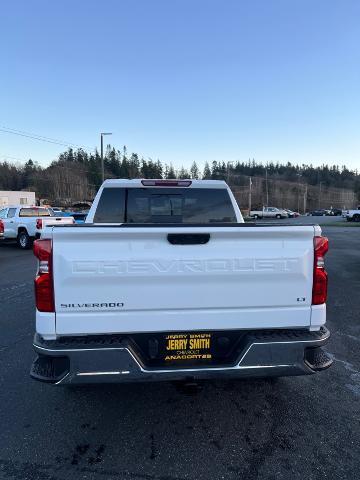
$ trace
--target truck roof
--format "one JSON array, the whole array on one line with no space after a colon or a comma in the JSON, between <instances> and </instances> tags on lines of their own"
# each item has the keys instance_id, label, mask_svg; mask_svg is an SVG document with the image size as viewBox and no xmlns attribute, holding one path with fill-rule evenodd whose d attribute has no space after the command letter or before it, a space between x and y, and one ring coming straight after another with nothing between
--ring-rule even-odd
<instances>
[{"instance_id":1,"label":"truck roof","mask_svg":"<svg viewBox=\"0 0 360 480\"><path fill-rule=\"evenodd\" d=\"M178 182L182 182L177 187L184 188L182 187L193 188L212 188L227 189L227 185L225 181L221 180L204 180L182 179L150 179L141 178L137 179L108 179L103 182L102 187L117 187L138 188L142 188L148 186L160 186L163 182L165 187L167 182L173 183ZM155 185L146 184L152 182L160 182ZM190 185L184 185L183 182L190 182ZM177 188L176 185L173 185L174 188Z\"/></svg>"}]
</instances>

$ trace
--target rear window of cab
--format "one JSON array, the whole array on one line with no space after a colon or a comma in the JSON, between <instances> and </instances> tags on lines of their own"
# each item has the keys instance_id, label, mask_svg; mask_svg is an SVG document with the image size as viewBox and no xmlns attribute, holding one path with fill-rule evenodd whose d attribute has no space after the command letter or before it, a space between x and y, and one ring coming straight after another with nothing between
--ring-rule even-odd
<instances>
[{"instance_id":1,"label":"rear window of cab","mask_svg":"<svg viewBox=\"0 0 360 480\"><path fill-rule=\"evenodd\" d=\"M40 217L51 216L50 211L46 208L22 208L19 213L19 217Z\"/></svg>"},{"instance_id":2,"label":"rear window of cab","mask_svg":"<svg viewBox=\"0 0 360 480\"><path fill-rule=\"evenodd\" d=\"M233 223L237 221L230 197L226 189L186 188L154 188L104 188L99 201L94 218L94 223L224 223Z\"/></svg>"}]
</instances>

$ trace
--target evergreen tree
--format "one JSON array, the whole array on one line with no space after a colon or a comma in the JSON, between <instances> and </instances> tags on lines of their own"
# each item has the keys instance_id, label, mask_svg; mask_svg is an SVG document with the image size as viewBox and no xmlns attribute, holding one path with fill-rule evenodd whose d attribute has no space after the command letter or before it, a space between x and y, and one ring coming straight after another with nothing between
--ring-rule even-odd
<instances>
[{"instance_id":1,"label":"evergreen tree","mask_svg":"<svg viewBox=\"0 0 360 480\"><path fill-rule=\"evenodd\" d=\"M90 154L89 158L88 167L88 177L90 185L94 186L94 188L99 188L102 182L101 167L101 158L97 150L95 150L95 154Z\"/></svg>"},{"instance_id":2,"label":"evergreen tree","mask_svg":"<svg viewBox=\"0 0 360 480\"><path fill-rule=\"evenodd\" d=\"M170 165L168 167L165 178L170 179L176 179L176 174L172 164L170 162Z\"/></svg>"},{"instance_id":3,"label":"evergreen tree","mask_svg":"<svg viewBox=\"0 0 360 480\"><path fill-rule=\"evenodd\" d=\"M203 174L202 178L205 179L211 179L211 172L208 162L205 162L204 171L203 169Z\"/></svg>"},{"instance_id":4,"label":"evergreen tree","mask_svg":"<svg viewBox=\"0 0 360 480\"><path fill-rule=\"evenodd\" d=\"M120 177L123 178L130 178L129 175L129 164L127 156L127 149L125 145L123 148L122 154L120 154L122 159L121 161L120 170Z\"/></svg>"},{"instance_id":5,"label":"evergreen tree","mask_svg":"<svg viewBox=\"0 0 360 480\"><path fill-rule=\"evenodd\" d=\"M119 161L118 155L114 147L107 152L107 153L105 161L105 166L108 173L107 177L108 176L110 176L114 178L120 178L121 170L121 165Z\"/></svg>"},{"instance_id":6,"label":"evergreen tree","mask_svg":"<svg viewBox=\"0 0 360 480\"><path fill-rule=\"evenodd\" d=\"M217 161L214 160L212 163L211 174L211 179L217 179L219 174L218 170L218 168L219 170Z\"/></svg>"},{"instance_id":7,"label":"evergreen tree","mask_svg":"<svg viewBox=\"0 0 360 480\"><path fill-rule=\"evenodd\" d=\"M79 148L74 154L74 160L79 163L86 164L88 160L88 154L81 148Z\"/></svg>"},{"instance_id":8,"label":"evergreen tree","mask_svg":"<svg viewBox=\"0 0 360 480\"><path fill-rule=\"evenodd\" d=\"M138 156L136 153L132 153L128 162L128 174L129 178L138 178L140 175L140 161Z\"/></svg>"},{"instance_id":9,"label":"evergreen tree","mask_svg":"<svg viewBox=\"0 0 360 480\"><path fill-rule=\"evenodd\" d=\"M194 179L198 179L200 174L199 169L195 161L194 161L190 169L191 178Z\"/></svg>"},{"instance_id":10,"label":"evergreen tree","mask_svg":"<svg viewBox=\"0 0 360 480\"><path fill-rule=\"evenodd\" d=\"M178 178L181 179L189 179L191 178L189 172L182 166L180 170L178 172Z\"/></svg>"},{"instance_id":11,"label":"evergreen tree","mask_svg":"<svg viewBox=\"0 0 360 480\"><path fill-rule=\"evenodd\" d=\"M158 159L155 166L156 168L156 174L155 178L159 178L159 179L163 178L163 167L159 159Z\"/></svg>"}]
</instances>

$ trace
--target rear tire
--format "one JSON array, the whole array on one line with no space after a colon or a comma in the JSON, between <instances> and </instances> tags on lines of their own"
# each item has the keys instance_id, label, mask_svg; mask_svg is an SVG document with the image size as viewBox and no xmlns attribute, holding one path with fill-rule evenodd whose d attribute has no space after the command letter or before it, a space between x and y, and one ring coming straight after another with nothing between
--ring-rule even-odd
<instances>
[{"instance_id":1,"label":"rear tire","mask_svg":"<svg viewBox=\"0 0 360 480\"><path fill-rule=\"evenodd\" d=\"M353 216L353 220L356 222L360 222L360 215L357 214Z\"/></svg>"},{"instance_id":2,"label":"rear tire","mask_svg":"<svg viewBox=\"0 0 360 480\"><path fill-rule=\"evenodd\" d=\"M279 214L277 214L276 217L276 219L281 219L281 215Z\"/></svg>"},{"instance_id":3,"label":"rear tire","mask_svg":"<svg viewBox=\"0 0 360 480\"><path fill-rule=\"evenodd\" d=\"M259 217L259 216L255 214L253 217L254 219L258 219Z\"/></svg>"},{"instance_id":4,"label":"rear tire","mask_svg":"<svg viewBox=\"0 0 360 480\"><path fill-rule=\"evenodd\" d=\"M18 232L17 242L18 246L18 247L24 250L29 249L31 245L31 240L28 234L25 230Z\"/></svg>"}]
</instances>

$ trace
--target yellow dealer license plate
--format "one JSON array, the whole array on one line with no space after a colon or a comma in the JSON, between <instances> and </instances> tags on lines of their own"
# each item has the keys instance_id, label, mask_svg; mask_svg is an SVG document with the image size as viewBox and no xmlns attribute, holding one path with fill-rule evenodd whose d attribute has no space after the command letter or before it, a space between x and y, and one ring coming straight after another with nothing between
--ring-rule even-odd
<instances>
[{"instance_id":1,"label":"yellow dealer license plate","mask_svg":"<svg viewBox=\"0 0 360 480\"><path fill-rule=\"evenodd\" d=\"M212 360L212 355L211 351L212 347L212 333L182 333L180 334L169 334L165 336L165 346L163 354L165 362L196 360Z\"/></svg>"}]
</instances>

